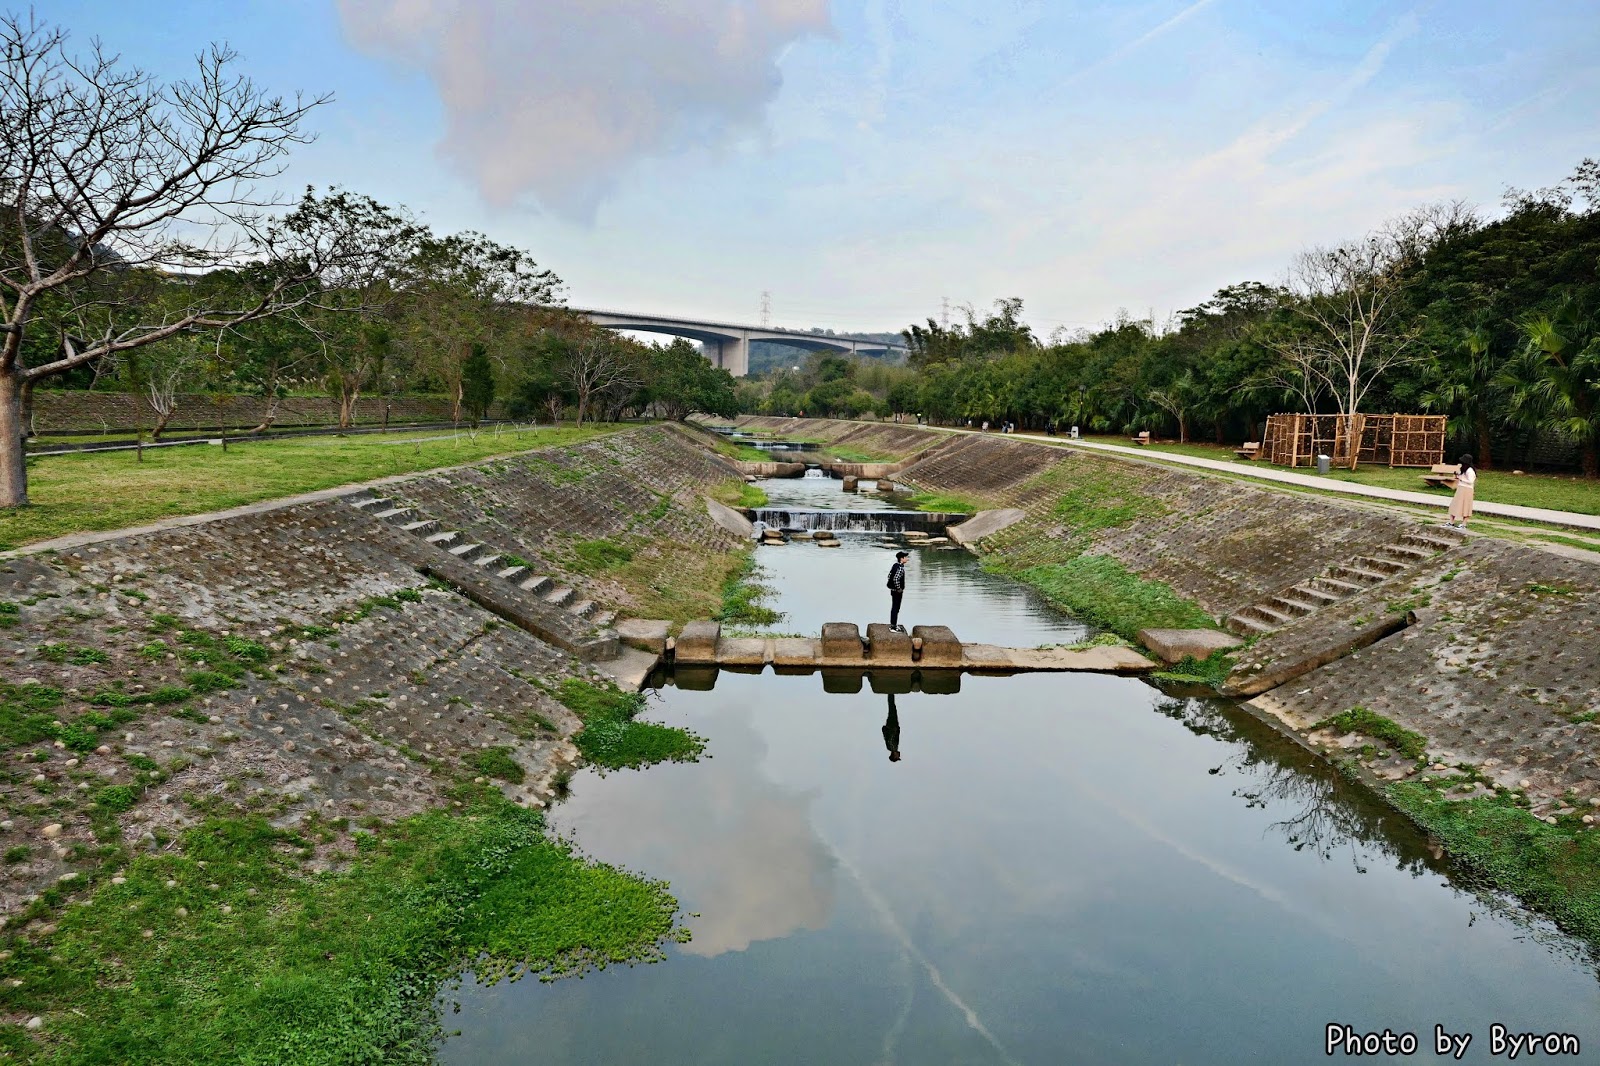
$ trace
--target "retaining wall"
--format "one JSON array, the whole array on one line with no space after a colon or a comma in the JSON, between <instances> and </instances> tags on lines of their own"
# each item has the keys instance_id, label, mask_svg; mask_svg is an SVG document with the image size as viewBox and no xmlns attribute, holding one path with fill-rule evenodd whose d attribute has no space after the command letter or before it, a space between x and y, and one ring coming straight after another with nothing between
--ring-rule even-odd
<instances>
[{"instance_id":1,"label":"retaining wall","mask_svg":"<svg viewBox=\"0 0 1600 1066\"><path fill-rule=\"evenodd\" d=\"M34 394L34 429L41 434L75 431L101 432L151 428L157 417L145 396L123 393L41 389ZM335 425L339 422L339 403L331 397L286 397L280 400L274 426ZM448 398L433 396L399 396L388 399L389 423L452 421L452 407ZM201 394L180 394L176 412L166 427L170 431L219 428L219 404L213 396ZM221 401L220 418L230 428L253 428L265 419L270 402L259 396L229 395ZM357 400L354 417L357 424L376 424L384 422L385 400L375 396L364 396Z\"/></svg>"}]
</instances>

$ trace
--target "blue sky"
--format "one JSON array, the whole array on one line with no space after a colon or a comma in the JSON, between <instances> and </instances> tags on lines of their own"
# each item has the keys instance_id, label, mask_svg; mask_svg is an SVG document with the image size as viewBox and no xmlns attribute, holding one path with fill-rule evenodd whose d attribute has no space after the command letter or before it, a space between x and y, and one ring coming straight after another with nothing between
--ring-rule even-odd
<instances>
[{"instance_id":1,"label":"blue sky","mask_svg":"<svg viewBox=\"0 0 1600 1066\"><path fill-rule=\"evenodd\" d=\"M775 325L893 330L952 306L1019 295L1040 332L1102 324L1122 310L1162 318L1237 280L1277 280L1298 249L1358 235L1420 202L1461 197L1493 210L1506 186L1552 185L1600 147L1600 6L1568 0L1394 4L1316 0L1154 0L1130 3L850 0L588 0L583 4L496 0L280 0L271 3L54 1L38 11L85 42L92 36L159 76L179 77L205 43L227 40L242 53L242 68L267 88L336 96L313 120L319 141L294 153L283 187L338 184L411 209L442 231L473 228L524 248L566 280L572 304L754 320L767 289Z\"/></svg>"}]
</instances>

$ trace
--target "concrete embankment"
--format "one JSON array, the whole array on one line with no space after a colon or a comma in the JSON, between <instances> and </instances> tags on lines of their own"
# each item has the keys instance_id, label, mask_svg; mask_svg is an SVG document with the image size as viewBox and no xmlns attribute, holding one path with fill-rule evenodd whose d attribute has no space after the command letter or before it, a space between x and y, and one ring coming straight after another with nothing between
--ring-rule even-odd
<instances>
[{"instance_id":1,"label":"concrete embankment","mask_svg":"<svg viewBox=\"0 0 1600 1066\"><path fill-rule=\"evenodd\" d=\"M1327 717L1360 705L1422 735L1436 759L1475 767L1488 781L1526 792L1533 813L1550 820L1600 797L1600 563L1489 537L1465 536L1394 509L1267 488L1152 463L998 436L928 434L938 442L901 445L922 455L894 478L919 490L960 495L1008 515L1010 525L963 539L999 568L1014 574L1083 559L1106 560L1145 580L1163 584L1250 642L1238 652L1228 688L1303 736ZM1366 736L1317 732L1310 738L1333 751L1389 750ZM818 439L843 436L849 428L823 429L816 420L786 420L772 425L787 435ZM1396 779L1417 772L1415 760L1393 756L1362 759L1376 773Z\"/></svg>"},{"instance_id":2,"label":"concrete embankment","mask_svg":"<svg viewBox=\"0 0 1600 1066\"><path fill-rule=\"evenodd\" d=\"M5 800L0 846L26 858L9 864L0 885L0 916L15 914L36 891L93 872L108 811L93 798L114 795L114 822L135 850L156 848L206 816L266 812L281 826L314 816L330 829L311 862L331 862L352 843L349 827L367 818L392 819L448 804L450 789L495 767L505 795L535 808L549 801L553 776L576 761L580 719L557 697L564 683L638 669L611 626L618 618L676 607L703 615L718 606L720 585L749 542L708 515L706 493L738 484L732 467L664 427L644 427L571 447L546 449L386 483L381 488L253 507L240 513L0 561L0 702L13 725L4 755L13 784Z\"/></svg>"}]
</instances>

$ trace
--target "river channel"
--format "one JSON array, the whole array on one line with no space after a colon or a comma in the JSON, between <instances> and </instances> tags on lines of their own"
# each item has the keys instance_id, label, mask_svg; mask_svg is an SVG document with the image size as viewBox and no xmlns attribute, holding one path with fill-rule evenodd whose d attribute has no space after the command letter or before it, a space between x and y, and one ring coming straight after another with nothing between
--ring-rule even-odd
<instances>
[{"instance_id":1,"label":"river channel","mask_svg":"<svg viewBox=\"0 0 1600 1066\"><path fill-rule=\"evenodd\" d=\"M710 759L634 772L580 773L550 822L592 857L670 881L694 937L655 965L613 968L578 979L447 988L443 1063L1041 1063L1219 1064L1323 1062L1326 1024L1417 1034L1420 1060L1434 1061L1435 1025L1473 1039L1461 1062L1490 1062L1491 1024L1521 1032L1577 1034L1587 1055L1600 1055L1600 985L1587 950L1509 905L1461 885L1417 830L1229 701L1167 693L1138 678L1044 674L962 679L958 692L935 694L872 678L856 692L825 693L821 677L722 672L709 692L663 687L647 714L707 736ZM947 624L963 639L1021 646L1075 642L1089 631L1017 585L985 573L965 551L914 550L904 621ZM883 621L890 550L880 533L843 532L838 550L800 541L758 551L786 630L814 634L825 620ZM770 481L773 506L888 509L889 503L840 493L837 480Z\"/></svg>"}]
</instances>

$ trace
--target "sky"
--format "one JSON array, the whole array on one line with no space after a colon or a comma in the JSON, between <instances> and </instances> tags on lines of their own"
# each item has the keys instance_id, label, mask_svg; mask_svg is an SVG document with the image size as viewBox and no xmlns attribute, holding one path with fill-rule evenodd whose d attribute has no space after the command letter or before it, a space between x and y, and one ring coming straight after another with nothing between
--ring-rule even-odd
<instances>
[{"instance_id":1,"label":"sky","mask_svg":"<svg viewBox=\"0 0 1600 1066\"><path fill-rule=\"evenodd\" d=\"M758 323L766 292L773 326L876 332L1017 296L1038 333L1097 327L1123 314L1160 321L1236 281L1279 281L1298 250L1356 237L1424 202L1464 198L1494 213L1506 188L1552 186L1600 146L1600 5L1569 0L1455 0L1410 5L1361 0L1143 0L1139 2L820 0L229 0L52 0L36 13L165 80L188 75L196 52L215 41L235 47L241 71L275 92L333 96L309 120L318 140L293 152L282 190L338 185L407 208L441 232L474 229L526 250L563 279L571 305Z\"/></svg>"}]
</instances>

